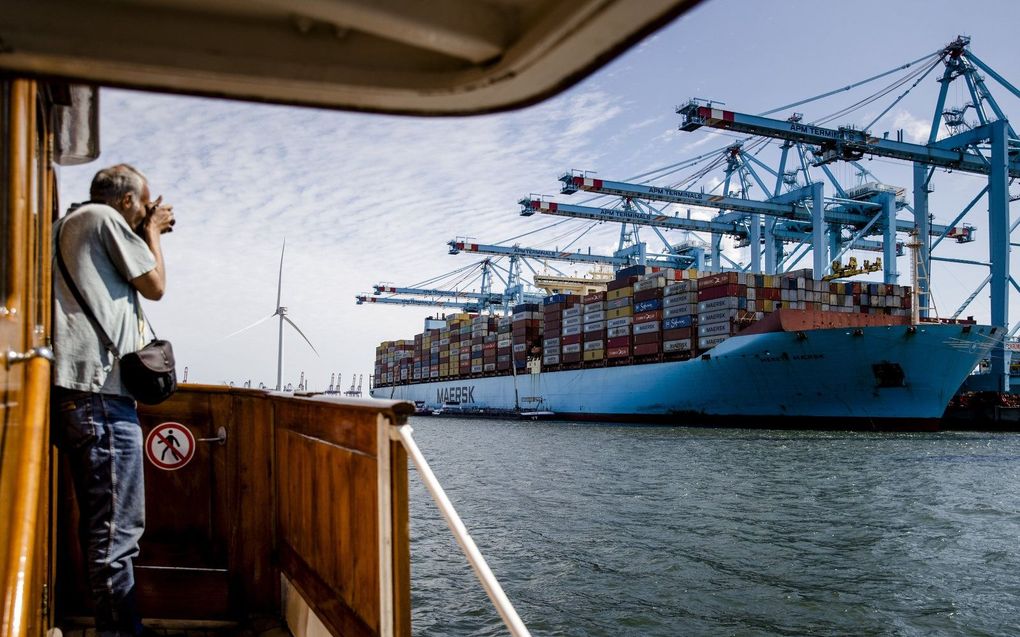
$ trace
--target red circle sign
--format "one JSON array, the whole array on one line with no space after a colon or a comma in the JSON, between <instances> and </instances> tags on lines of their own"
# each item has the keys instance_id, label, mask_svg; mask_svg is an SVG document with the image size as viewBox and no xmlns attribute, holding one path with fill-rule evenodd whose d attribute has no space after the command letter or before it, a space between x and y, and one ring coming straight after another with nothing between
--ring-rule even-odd
<instances>
[{"instance_id":1,"label":"red circle sign","mask_svg":"<svg viewBox=\"0 0 1020 637\"><path fill-rule=\"evenodd\" d=\"M188 428L177 422L165 422L152 429L146 438L145 445L146 456L151 463L158 468L169 471L182 468L193 458L196 446L195 438Z\"/></svg>"}]
</instances>

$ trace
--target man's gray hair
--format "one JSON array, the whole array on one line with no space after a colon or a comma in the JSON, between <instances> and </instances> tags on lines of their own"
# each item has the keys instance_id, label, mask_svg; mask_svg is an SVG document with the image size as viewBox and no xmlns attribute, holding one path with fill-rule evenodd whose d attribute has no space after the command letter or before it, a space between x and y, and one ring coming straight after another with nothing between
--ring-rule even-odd
<instances>
[{"instance_id":1,"label":"man's gray hair","mask_svg":"<svg viewBox=\"0 0 1020 637\"><path fill-rule=\"evenodd\" d=\"M145 176L139 171L129 164L118 164L101 170L94 176L90 189L90 197L92 201L102 202L112 206L119 204L125 195L132 194L140 200L142 195L142 191L147 182Z\"/></svg>"}]
</instances>

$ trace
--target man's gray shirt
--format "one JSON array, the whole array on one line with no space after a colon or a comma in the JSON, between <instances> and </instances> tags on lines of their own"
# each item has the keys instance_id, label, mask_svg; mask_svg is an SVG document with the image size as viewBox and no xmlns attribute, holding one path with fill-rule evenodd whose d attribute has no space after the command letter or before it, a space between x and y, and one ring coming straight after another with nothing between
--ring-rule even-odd
<instances>
[{"instance_id":1,"label":"man's gray shirt","mask_svg":"<svg viewBox=\"0 0 1020 637\"><path fill-rule=\"evenodd\" d=\"M104 204L91 203L82 206L56 222L54 229L54 250L61 249L65 263L80 292L111 340L123 355L140 349L144 344L137 293L130 281L157 267L155 257L142 238L135 233L117 210ZM62 275L58 265L54 262L53 271L55 299L55 385L76 390L131 396L122 386L116 360L104 347L94 327L75 299Z\"/></svg>"}]
</instances>

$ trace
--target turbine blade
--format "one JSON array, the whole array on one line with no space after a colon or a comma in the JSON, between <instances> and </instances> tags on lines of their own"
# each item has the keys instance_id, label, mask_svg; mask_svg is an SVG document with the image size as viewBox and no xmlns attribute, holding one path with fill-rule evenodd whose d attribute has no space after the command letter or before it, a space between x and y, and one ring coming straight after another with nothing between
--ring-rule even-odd
<instances>
[{"instance_id":1,"label":"turbine blade","mask_svg":"<svg viewBox=\"0 0 1020 637\"><path fill-rule=\"evenodd\" d=\"M255 322L249 325L229 334L221 339L221 341L230 338L243 332L253 328L262 323L276 316L276 312Z\"/></svg>"},{"instance_id":2,"label":"turbine blade","mask_svg":"<svg viewBox=\"0 0 1020 637\"><path fill-rule=\"evenodd\" d=\"M309 340L292 320L286 316L281 317L296 330L301 336L313 351L318 357L318 353L317 351Z\"/></svg>"},{"instance_id":3,"label":"turbine blade","mask_svg":"<svg viewBox=\"0 0 1020 637\"><path fill-rule=\"evenodd\" d=\"M282 291L282 276L284 257L286 244L286 240L284 237L283 246L281 252L280 266L279 270L278 283L278 288L277 305L278 309L281 305Z\"/></svg>"}]
</instances>

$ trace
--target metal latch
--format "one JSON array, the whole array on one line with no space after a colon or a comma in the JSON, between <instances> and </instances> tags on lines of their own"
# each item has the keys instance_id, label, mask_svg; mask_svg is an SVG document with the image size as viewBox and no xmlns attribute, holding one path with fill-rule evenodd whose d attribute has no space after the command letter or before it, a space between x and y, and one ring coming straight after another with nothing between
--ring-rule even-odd
<instances>
[{"instance_id":1,"label":"metal latch","mask_svg":"<svg viewBox=\"0 0 1020 637\"><path fill-rule=\"evenodd\" d=\"M18 352L11 350L7 351L5 357L6 368L8 369L15 364L25 362L34 358L43 358L51 362L54 361L54 355L52 349L44 346L40 346L31 349L25 352Z\"/></svg>"},{"instance_id":2,"label":"metal latch","mask_svg":"<svg viewBox=\"0 0 1020 637\"><path fill-rule=\"evenodd\" d=\"M220 426L217 430L217 437L209 438L198 438L196 442L211 442L216 443L222 446L226 444L227 438L227 432L224 426Z\"/></svg>"}]
</instances>

